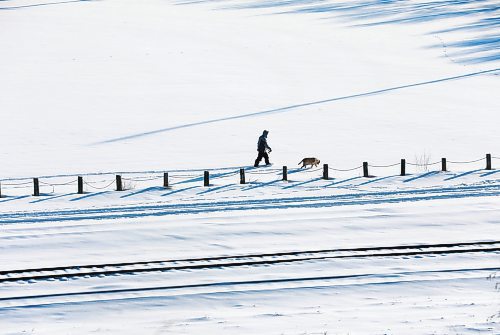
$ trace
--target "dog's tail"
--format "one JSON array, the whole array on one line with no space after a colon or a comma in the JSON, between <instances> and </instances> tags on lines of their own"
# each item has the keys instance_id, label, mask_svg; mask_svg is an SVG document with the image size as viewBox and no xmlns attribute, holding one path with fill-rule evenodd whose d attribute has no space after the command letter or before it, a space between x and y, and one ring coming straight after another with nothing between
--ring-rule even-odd
<instances>
[{"instance_id":1,"label":"dog's tail","mask_svg":"<svg viewBox=\"0 0 500 335\"><path fill-rule=\"evenodd\" d=\"M302 162L303 164L304 159L302 160L298 163L299 166Z\"/></svg>"}]
</instances>

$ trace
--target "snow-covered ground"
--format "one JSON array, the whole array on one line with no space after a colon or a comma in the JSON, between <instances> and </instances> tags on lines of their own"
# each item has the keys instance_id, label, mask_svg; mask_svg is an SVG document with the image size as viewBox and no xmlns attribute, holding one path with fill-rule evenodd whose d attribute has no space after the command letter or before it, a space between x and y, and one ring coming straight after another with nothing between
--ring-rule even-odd
<instances>
[{"instance_id":1,"label":"snow-covered ground","mask_svg":"<svg viewBox=\"0 0 500 335\"><path fill-rule=\"evenodd\" d=\"M498 287L500 224L500 144L499 119L500 34L498 1L318 1L230 0L222 1L106 0L94 1L0 0L0 188L0 334L180 334L500 334L500 300ZM268 128L273 167L252 169L257 137ZM312 155L329 164L329 180L322 179L322 167L298 170L297 161ZM127 190L114 192L116 173L121 173ZM32 177L40 177L41 196L33 197ZM83 176L85 194L76 194L76 176ZM203 169L210 169L211 186L203 187ZM399 175L401 158L408 160L407 175ZM239 167L246 168L246 185L239 184ZM493 171L485 171L487 152L492 154ZM370 178L363 177L361 163L369 162ZM170 188L162 188L163 172L169 172ZM218 264L223 259L237 259L248 264ZM74 275L86 267L101 274ZM441 157L448 158L448 171L441 172ZM283 165L288 166L288 181L281 180ZM380 255L380 246L392 251Z\"/></svg>"},{"instance_id":2,"label":"snow-covered ground","mask_svg":"<svg viewBox=\"0 0 500 335\"><path fill-rule=\"evenodd\" d=\"M449 44L499 32L495 25L473 29L475 23L495 19L496 1L463 2L443 1L428 3L424 1L388 2L348 1L343 5L360 6L374 4L365 11L350 11L339 9L310 14L278 14L295 6L281 6L264 9L223 10L218 7L250 3L279 3L275 1L215 1L197 5L175 5L176 1L145 1L123 0L53 2L9 0L1 2L0 34L2 45L0 68L2 97L0 107L2 114L1 150L2 176L52 175L67 172L133 171L249 165L254 158L256 137L265 129L269 129L274 163L286 165L296 164L303 156L316 156L331 164L354 166L365 160L381 164L426 153L435 160L444 157L457 160L474 159L496 149L500 139L497 129L498 93L498 73L451 80L446 79L498 68L500 62L458 62L464 58L455 55L478 48L445 47ZM399 7L400 16L416 16L415 23L409 22L362 26L389 19L376 11L393 11ZM498 52L498 42L483 45L487 53ZM329 2L316 1L289 1L324 6Z\"/></svg>"}]
</instances>

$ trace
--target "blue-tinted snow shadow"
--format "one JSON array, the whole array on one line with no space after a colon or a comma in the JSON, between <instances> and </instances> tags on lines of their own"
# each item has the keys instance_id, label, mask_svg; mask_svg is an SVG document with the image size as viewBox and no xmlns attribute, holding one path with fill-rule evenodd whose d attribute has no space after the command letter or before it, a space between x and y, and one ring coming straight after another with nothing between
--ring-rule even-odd
<instances>
[{"instance_id":1,"label":"blue-tinted snow shadow","mask_svg":"<svg viewBox=\"0 0 500 335\"><path fill-rule=\"evenodd\" d=\"M102 192L91 193L75 198L69 200L72 201L78 201L92 197L98 196L101 195L108 193L110 193L110 191L100 191Z\"/></svg>"},{"instance_id":2,"label":"blue-tinted snow shadow","mask_svg":"<svg viewBox=\"0 0 500 335\"><path fill-rule=\"evenodd\" d=\"M500 170L493 170L495 171L488 172L480 175L480 177L484 177L492 175L497 173L500 172Z\"/></svg>"},{"instance_id":3,"label":"blue-tinted snow shadow","mask_svg":"<svg viewBox=\"0 0 500 335\"><path fill-rule=\"evenodd\" d=\"M64 4L80 2L87 2L96 1L94 0L69 0L67 1L51 2L47 2L35 4L25 5L16 6L0 7L0 10L11 10L27 8L45 6L57 5Z\"/></svg>"},{"instance_id":4,"label":"blue-tinted snow shadow","mask_svg":"<svg viewBox=\"0 0 500 335\"><path fill-rule=\"evenodd\" d=\"M445 180L446 181L456 179L465 176L481 171L483 171L483 169L478 169L470 171L469 171L456 175L449 177L443 180Z\"/></svg>"},{"instance_id":5,"label":"blue-tinted snow shadow","mask_svg":"<svg viewBox=\"0 0 500 335\"><path fill-rule=\"evenodd\" d=\"M364 182L360 184L357 185L360 186L361 186L377 182L387 179L399 176L397 175L393 175L391 176L387 176L374 179Z\"/></svg>"},{"instance_id":6,"label":"blue-tinted snow shadow","mask_svg":"<svg viewBox=\"0 0 500 335\"><path fill-rule=\"evenodd\" d=\"M420 178L425 178L434 175L439 174L439 171L431 171L426 173L404 180L403 183L411 182L415 180L422 179Z\"/></svg>"},{"instance_id":7,"label":"blue-tinted snow shadow","mask_svg":"<svg viewBox=\"0 0 500 335\"><path fill-rule=\"evenodd\" d=\"M306 172L312 168L313 167L308 167L310 168L292 168L288 170L287 169L287 174L292 174L302 172Z\"/></svg>"},{"instance_id":8,"label":"blue-tinted snow shadow","mask_svg":"<svg viewBox=\"0 0 500 335\"><path fill-rule=\"evenodd\" d=\"M217 191L231 187L232 187L236 186L232 184L229 184L225 185L213 187L210 187L209 189L202 191L196 194L198 195L202 195L208 193L214 192Z\"/></svg>"},{"instance_id":9,"label":"blue-tinted snow shadow","mask_svg":"<svg viewBox=\"0 0 500 335\"><path fill-rule=\"evenodd\" d=\"M172 185L178 185L196 182L200 182L204 180L204 176L202 174L200 177L196 177L192 178L182 181L178 182ZM209 176L209 179L216 179L221 178L235 174L237 173L234 171L228 171L230 172L219 173L213 174Z\"/></svg>"},{"instance_id":10,"label":"blue-tinted snow shadow","mask_svg":"<svg viewBox=\"0 0 500 335\"><path fill-rule=\"evenodd\" d=\"M23 199L29 197L29 195L23 195L21 196L16 196L12 197L8 196L4 196L1 198L0 199L0 203L2 203L12 201Z\"/></svg>"},{"instance_id":11,"label":"blue-tinted snow shadow","mask_svg":"<svg viewBox=\"0 0 500 335\"><path fill-rule=\"evenodd\" d=\"M224 211L265 210L289 209L296 208L321 208L356 205L370 205L437 200L452 199L459 199L485 197L498 197L500 193L500 184L494 185L484 185L461 187L451 187L428 189L357 193L338 195L288 198L260 199L216 202L199 204L195 203L169 204L150 206L143 206L107 208L81 210L68 212L68 211L43 212L35 216L26 218L23 213L6 214L2 219L2 224L49 222L76 221L93 219L97 220L106 219L141 218L149 216L157 216L195 214L218 212ZM154 209L149 212L149 208ZM53 215L57 215L56 220Z\"/></svg>"},{"instance_id":12,"label":"blue-tinted snow shadow","mask_svg":"<svg viewBox=\"0 0 500 335\"><path fill-rule=\"evenodd\" d=\"M450 81L468 78L480 75L495 73L500 71L500 67L499 68L469 73L457 76L443 78L397 86L376 90L322 100L307 102L278 108L226 117L222 118L212 119L170 127L134 134L93 143L90 145L100 145L107 144L140 138L157 134L167 132L204 125L228 121L272 114L289 112L304 107L323 104L338 101L365 97L416 87L435 84ZM203 176L184 181L183 183L193 182L203 180ZM227 175L233 173L233 171L225 174ZM215 177L225 176L224 174Z\"/></svg>"},{"instance_id":13,"label":"blue-tinted snow shadow","mask_svg":"<svg viewBox=\"0 0 500 335\"><path fill-rule=\"evenodd\" d=\"M232 1L208 0L191 1L187 0L178 0L177 4L213 3L220 9L274 9L274 14L320 14L324 20L333 17L345 20L349 25L368 28L381 25L427 23L439 21L446 21L447 28L430 33L434 36L442 36L447 40L456 37L445 34L456 31L467 31L471 36L470 40L445 43L437 43L428 47L443 49L449 58L451 50L465 50L469 56L453 55L453 61L467 63L480 63L496 61L500 58L500 50L498 46L500 35L500 22L498 13L500 5L485 0L471 1L464 0L416 1L372 0L343 1L307 0L289 0L247 1L240 3ZM487 32L489 36L485 37L482 32ZM460 18L451 22L450 18Z\"/></svg>"},{"instance_id":14,"label":"blue-tinted snow shadow","mask_svg":"<svg viewBox=\"0 0 500 335\"><path fill-rule=\"evenodd\" d=\"M31 203L37 203L51 200L55 199L72 195L74 195L74 193L67 193L69 194L65 194L53 196L45 198L35 200L30 202Z\"/></svg>"},{"instance_id":15,"label":"blue-tinted snow shadow","mask_svg":"<svg viewBox=\"0 0 500 335\"><path fill-rule=\"evenodd\" d=\"M180 189L174 190L170 192L163 194L161 195L163 196L167 196L178 193L189 190L201 187L199 186L190 186L192 187L188 187Z\"/></svg>"},{"instance_id":16,"label":"blue-tinted snow shadow","mask_svg":"<svg viewBox=\"0 0 500 335\"><path fill-rule=\"evenodd\" d=\"M283 187L283 189L288 189L300 186L311 183L322 180L322 178L315 178L310 180L309 180L297 183L296 183Z\"/></svg>"},{"instance_id":17,"label":"blue-tinted snow shadow","mask_svg":"<svg viewBox=\"0 0 500 335\"><path fill-rule=\"evenodd\" d=\"M324 186L326 188L336 185L342 184L351 181L356 180L362 178L359 176L355 177L353 177L346 179L334 182Z\"/></svg>"},{"instance_id":18,"label":"blue-tinted snow shadow","mask_svg":"<svg viewBox=\"0 0 500 335\"><path fill-rule=\"evenodd\" d=\"M253 186L247 187L248 188L243 188L242 191L247 191L252 190L254 189L263 187L272 185L282 181L281 179L277 179L269 182L259 183Z\"/></svg>"},{"instance_id":19,"label":"blue-tinted snow shadow","mask_svg":"<svg viewBox=\"0 0 500 335\"><path fill-rule=\"evenodd\" d=\"M164 187L154 186L155 187L150 187L133 192L122 196L119 198L125 198L140 194L153 191L164 191L165 189Z\"/></svg>"}]
</instances>

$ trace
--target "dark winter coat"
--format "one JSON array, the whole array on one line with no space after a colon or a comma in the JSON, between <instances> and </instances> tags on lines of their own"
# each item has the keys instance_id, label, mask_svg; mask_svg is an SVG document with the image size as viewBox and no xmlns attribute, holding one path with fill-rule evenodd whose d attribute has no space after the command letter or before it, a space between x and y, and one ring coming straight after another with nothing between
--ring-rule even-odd
<instances>
[{"instance_id":1,"label":"dark winter coat","mask_svg":"<svg viewBox=\"0 0 500 335\"><path fill-rule=\"evenodd\" d=\"M258 141L257 150L260 152L265 152L266 149L272 150L271 149L268 145L267 142L266 134L265 136L264 134L260 136Z\"/></svg>"}]
</instances>

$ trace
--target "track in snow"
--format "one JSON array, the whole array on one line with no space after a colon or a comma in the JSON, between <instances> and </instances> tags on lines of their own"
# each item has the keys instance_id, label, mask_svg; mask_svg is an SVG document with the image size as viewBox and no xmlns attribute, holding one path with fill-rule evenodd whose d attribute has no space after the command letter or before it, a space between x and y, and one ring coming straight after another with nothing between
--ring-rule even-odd
<instances>
[{"instance_id":1,"label":"track in snow","mask_svg":"<svg viewBox=\"0 0 500 335\"><path fill-rule=\"evenodd\" d=\"M376 284L412 282L427 280L437 281L442 280L451 280L455 279L457 275L475 272L485 272L490 273L499 271L500 267L488 267L484 268L469 268L411 271L392 273L368 273L339 275L304 277L295 277L233 281L228 281L161 286L139 287L116 289L109 289L63 292L13 296L0 298L0 302L7 303L9 307L13 307L12 303L16 301L24 301L16 307L25 306L38 306L50 304L55 304L77 302L81 302L81 300L73 301L67 299L73 297L97 296L89 301L106 301L148 297L139 294L158 291L169 291L185 289L215 288L220 290L225 287L245 287L257 285L265 285L316 282L330 282L327 286L331 286L331 280L354 279L354 280L365 279L369 281L363 284ZM27 301L34 299L52 299L54 298L65 298L64 301L47 301L35 303ZM448 277L435 278L435 274L447 274ZM273 289L277 287L259 287L260 290ZM432 275L432 278L425 279L420 276ZM131 296L124 296L124 294L134 294ZM118 295L110 297L107 295ZM480 277L487 277L482 274ZM417 278L410 278L414 276Z\"/></svg>"},{"instance_id":2,"label":"track in snow","mask_svg":"<svg viewBox=\"0 0 500 335\"><path fill-rule=\"evenodd\" d=\"M394 257L425 255L443 255L461 253L500 252L500 241L483 241L481 242L469 242L426 245L416 245L338 249L297 251L274 253L240 255L185 259L148 261L105 264L95 264L41 268L8 270L0 271L0 283L23 281L28 281L62 279L76 279L74 278L112 276L120 274L131 275L140 273L187 270L267 265L330 259L349 258Z\"/></svg>"}]
</instances>

